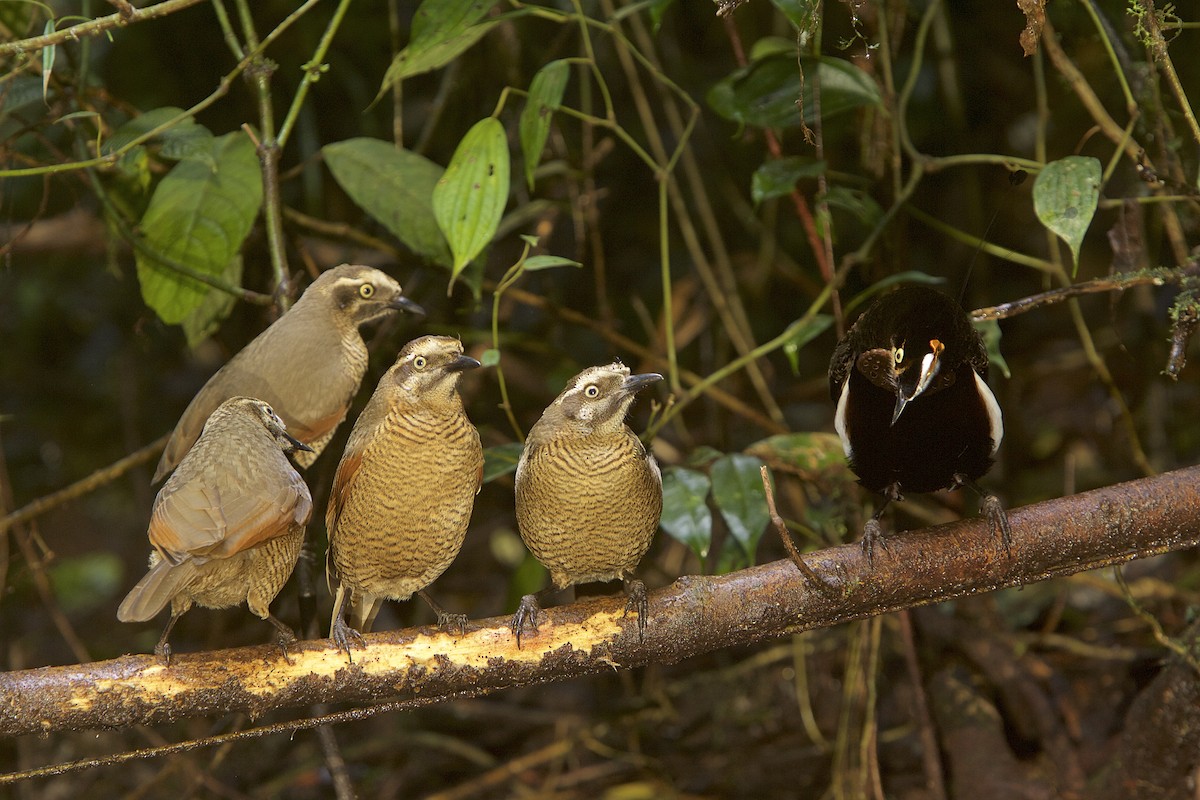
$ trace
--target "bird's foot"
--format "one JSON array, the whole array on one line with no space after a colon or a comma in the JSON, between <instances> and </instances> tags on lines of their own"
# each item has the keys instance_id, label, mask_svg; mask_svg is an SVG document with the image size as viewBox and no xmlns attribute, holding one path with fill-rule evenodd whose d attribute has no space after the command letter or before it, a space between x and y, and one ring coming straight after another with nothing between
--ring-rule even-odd
<instances>
[{"instance_id":1,"label":"bird's foot","mask_svg":"<svg viewBox=\"0 0 1200 800\"><path fill-rule=\"evenodd\" d=\"M277 632L274 641L276 645L280 648L284 661L290 665L294 663L291 659L288 652L288 647L297 643L298 639L293 629L281 622L271 614L266 618L276 629Z\"/></svg>"},{"instance_id":2,"label":"bird's foot","mask_svg":"<svg viewBox=\"0 0 1200 800\"><path fill-rule=\"evenodd\" d=\"M169 667L173 651L169 644L164 638L158 642L154 649L154 654L162 659L164 667Z\"/></svg>"},{"instance_id":3,"label":"bird's foot","mask_svg":"<svg viewBox=\"0 0 1200 800\"><path fill-rule=\"evenodd\" d=\"M466 634L468 619L467 614L451 613L443 611L437 615L437 620L436 624L439 628L454 632L460 635Z\"/></svg>"},{"instance_id":4,"label":"bird's foot","mask_svg":"<svg viewBox=\"0 0 1200 800\"><path fill-rule=\"evenodd\" d=\"M627 616L630 611L634 611L637 615L639 642L643 640L649 612L647 591L644 583L640 580L632 580L627 583L626 588L627 599L623 616Z\"/></svg>"},{"instance_id":5,"label":"bird's foot","mask_svg":"<svg viewBox=\"0 0 1200 800\"><path fill-rule=\"evenodd\" d=\"M514 614L510 624L510 628L516 637L518 649L521 645L521 638L523 634L536 633L538 629L538 621L541 611L536 595L531 594L523 595L517 610Z\"/></svg>"},{"instance_id":6,"label":"bird's foot","mask_svg":"<svg viewBox=\"0 0 1200 800\"><path fill-rule=\"evenodd\" d=\"M873 567L875 550L877 546L885 551L890 551L887 542L882 533L881 526L877 518L872 518L865 523L861 546L868 560L868 564Z\"/></svg>"},{"instance_id":7,"label":"bird's foot","mask_svg":"<svg viewBox=\"0 0 1200 800\"><path fill-rule=\"evenodd\" d=\"M361 633L349 626L342 617L338 616L331 625L330 637L335 643L340 651L346 652L349 662L352 664L351 643L356 644L361 649L366 649L366 644Z\"/></svg>"},{"instance_id":8,"label":"bird's foot","mask_svg":"<svg viewBox=\"0 0 1200 800\"><path fill-rule=\"evenodd\" d=\"M1007 516L998 498L994 494L986 493L981 496L981 509L988 520L994 535L998 535L1010 560L1012 559L1012 532Z\"/></svg>"}]
</instances>

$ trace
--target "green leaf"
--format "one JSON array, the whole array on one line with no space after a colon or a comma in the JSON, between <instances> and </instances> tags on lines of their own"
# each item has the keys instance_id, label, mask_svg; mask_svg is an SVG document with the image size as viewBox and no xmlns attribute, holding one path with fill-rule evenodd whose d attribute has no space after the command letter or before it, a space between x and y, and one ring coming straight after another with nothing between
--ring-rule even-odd
<instances>
[{"instance_id":1,"label":"green leaf","mask_svg":"<svg viewBox=\"0 0 1200 800\"><path fill-rule=\"evenodd\" d=\"M842 186L835 186L828 191L825 198L830 207L850 212L864 227L873 228L883 216L883 211L874 198L864 191Z\"/></svg>"},{"instance_id":2,"label":"green leaf","mask_svg":"<svg viewBox=\"0 0 1200 800\"><path fill-rule=\"evenodd\" d=\"M790 194L798 181L803 178L819 176L825 169L825 161L807 157L793 156L768 161L759 167L752 177L751 188L753 201L756 205L765 200Z\"/></svg>"},{"instance_id":3,"label":"green leaf","mask_svg":"<svg viewBox=\"0 0 1200 800\"><path fill-rule=\"evenodd\" d=\"M46 100L48 93L48 87L52 74L53 68L56 58L56 45L52 44L42 49L42 92L43 100ZM43 34L48 35L55 33L55 19L52 17L45 22Z\"/></svg>"},{"instance_id":4,"label":"green leaf","mask_svg":"<svg viewBox=\"0 0 1200 800\"><path fill-rule=\"evenodd\" d=\"M679 467L668 467L662 470L663 494L663 509L660 523L663 530L675 539L688 546L703 561L707 556L712 540L712 516L706 500L710 486L709 477L702 472Z\"/></svg>"},{"instance_id":5,"label":"green leaf","mask_svg":"<svg viewBox=\"0 0 1200 800\"><path fill-rule=\"evenodd\" d=\"M191 116L186 116L174 125L151 139L161 143L160 154L165 158L178 161L188 158L198 158L212 168L216 169L216 163L213 159L213 135L206 127L195 122ZM120 126L102 146L102 153L106 154L115 152L146 133L181 115L183 110L176 107L161 107L139 115Z\"/></svg>"},{"instance_id":6,"label":"green leaf","mask_svg":"<svg viewBox=\"0 0 1200 800\"><path fill-rule=\"evenodd\" d=\"M990 364L999 369L1005 378L1011 378L1011 371L1000 349L1001 331L997 320L973 321L974 327L981 333L987 350Z\"/></svg>"},{"instance_id":7,"label":"green leaf","mask_svg":"<svg viewBox=\"0 0 1200 800\"><path fill-rule=\"evenodd\" d=\"M791 335L783 346L783 350L791 365L794 374L799 374L799 352L803 347L830 327L834 321L831 315L815 315L804 324L795 327Z\"/></svg>"},{"instance_id":8,"label":"green leaf","mask_svg":"<svg viewBox=\"0 0 1200 800\"><path fill-rule=\"evenodd\" d=\"M846 463L842 442L838 434L823 432L799 432L775 435L759 441L746 448L746 453L763 459L773 471L785 471L799 477L807 483L815 483L832 478L855 480Z\"/></svg>"},{"instance_id":9,"label":"green leaf","mask_svg":"<svg viewBox=\"0 0 1200 800\"><path fill-rule=\"evenodd\" d=\"M500 350L493 348L484 350L480 357L480 362L483 367L489 367L496 366L500 361Z\"/></svg>"},{"instance_id":10,"label":"green leaf","mask_svg":"<svg viewBox=\"0 0 1200 800\"><path fill-rule=\"evenodd\" d=\"M710 472L714 500L733 537L742 547L748 563L753 563L758 543L769 521L769 516L760 471L763 462L757 457L741 454L730 454L714 463Z\"/></svg>"},{"instance_id":11,"label":"green leaf","mask_svg":"<svg viewBox=\"0 0 1200 800\"><path fill-rule=\"evenodd\" d=\"M42 83L40 78L32 75L21 75L13 76L9 73L3 90L4 102L0 104L0 121L5 120L8 116L16 114L34 105L42 102ZM5 3L0 3L0 8L4 7Z\"/></svg>"},{"instance_id":12,"label":"green leaf","mask_svg":"<svg viewBox=\"0 0 1200 800\"><path fill-rule=\"evenodd\" d=\"M554 60L542 67L532 80L527 100L519 121L519 128L526 179L531 190L534 184L534 174L540 160L550 128L552 112L560 107L569 75L569 63L564 60Z\"/></svg>"},{"instance_id":13,"label":"green leaf","mask_svg":"<svg viewBox=\"0 0 1200 800\"><path fill-rule=\"evenodd\" d=\"M527 258L523 263L523 271L536 271L563 266L582 267L581 263L564 257L549 255L540 255Z\"/></svg>"},{"instance_id":14,"label":"green leaf","mask_svg":"<svg viewBox=\"0 0 1200 800\"><path fill-rule=\"evenodd\" d=\"M262 199L262 180L254 145L244 133L236 132L214 139L210 154L215 170L202 159L186 159L178 163L158 184L139 225L145 241L153 251L202 273L217 277L225 273L231 260L237 255L256 218ZM167 324L179 324L202 304L209 293L217 290L183 275L160 263L141 249L135 255L143 299Z\"/></svg>"},{"instance_id":15,"label":"green leaf","mask_svg":"<svg viewBox=\"0 0 1200 800\"><path fill-rule=\"evenodd\" d=\"M186 337L188 346L194 349L217 330L220 324L231 312L236 302L236 297L226 292L210 289L199 304L182 320L181 325ZM233 257L220 277L227 283L236 286L242 285L243 260L240 254Z\"/></svg>"},{"instance_id":16,"label":"green leaf","mask_svg":"<svg viewBox=\"0 0 1200 800\"><path fill-rule=\"evenodd\" d=\"M649 0L649 8L653 33L657 35L666 12L675 0Z\"/></svg>"},{"instance_id":17,"label":"green leaf","mask_svg":"<svg viewBox=\"0 0 1200 800\"><path fill-rule=\"evenodd\" d=\"M504 128L496 118L488 117L475 124L459 143L444 174L433 191L433 210L439 226L449 243L454 257L450 285L491 240L496 231L508 199L509 187L509 153Z\"/></svg>"},{"instance_id":18,"label":"green leaf","mask_svg":"<svg viewBox=\"0 0 1200 800\"><path fill-rule=\"evenodd\" d=\"M449 247L438 225L433 208L434 190L444 171L439 165L411 151L397 149L391 143L371 138L357 138L326 145L322 150L325 160L338 183L358 206L385 227L412 251L441 266L449 268L452 263Z\"/></svg>"},{"instance_id":19,"label":"green leaf","mask_svg":"<svg viewBox=\"0 0 1200 800\"><path fill-rule=\"evenodd\" d=\"M480 22L499 0L424 0L416 12L412 26L412 36L408 45L395 58L386 72L380 91L380 96L398 81L442 67L472 46L495 25L496 21Z\"/></svg>"},{"instance_id":20,"label":"green leaf","mask_svg":"<svg viewBox=\"0 0 1200 800\"><path fill-rule=\"evenodd\" d=\"M1050 163L1038 174L1033 187L1034 210L1039 220L1069 246L1077 273L1081 243L1097 209L1102 172L1100 160L1090 157L1070 156Z\"/></svg>"},{"instance_id":21,"label":"green leaf","mask_svg":"<svg viewBox=\"0 0 1200 800\"><path fill-rule=\"evenodd\" d=\"M487 483L497 478L515 471L524 445L520 442L510 442L484 449L483 483Z\"/></svg>"},{"instance_id":22,"label":"green leaf","mask_svg":"<svg viewBox=\"0 0 1200 800\"><path fill-rule=\"evenodd\" d=\"M804 31L809 29L813 23L813 16L821 6L819 2L811 0L772 0L772 4L799 30Z\"/></svg>"},{"instance_id":23,"label":"green leaf","mask_svg":"<svg viewBox=\"0 0 1200 800\"><path fill-rule=\"evenodd\" d=\"M800 68L792 55L775 54L765 57L739 69L713 86L707 94L707 101L713 110L730 121L760 127L782 128L798 126L802 120L797 101L801 94ZM815 105L811 100L815 77L819 77L821 86L821 110L825 121L856 108L871 105L882 105L878 88L868 75L846 60L823 56L820 60L804 58L801 63L806 79L803 85L803 122L816 124Z\"/></svg>"}]
</instances>

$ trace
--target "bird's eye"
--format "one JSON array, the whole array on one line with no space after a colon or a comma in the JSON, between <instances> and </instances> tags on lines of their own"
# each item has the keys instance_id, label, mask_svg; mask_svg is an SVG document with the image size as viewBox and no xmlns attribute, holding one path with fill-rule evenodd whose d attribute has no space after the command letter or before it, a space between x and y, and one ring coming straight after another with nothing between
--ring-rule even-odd
<instances>
[{"instance_id":1,"label":"bird's eye","mask_svg":"<svg viewBox=\"0 0 1200 800\"><path fill-rule=\"evenodd\" d=\"M904 358L904 347L899 347L894 350L894 359L896 364L902 363Z\"/></svg>"},{"instance_id":2,"label":"bird's eye","mask_svg":"<svg viewBox=\"0 0 1200 800\"><path fill-rule=\"evenodd\" d=\"M413 363L416 369L421 370L425 369L427 365L427 359L423 356L418 356L414 358Z\"/></svg>"},{"instance_id":3,"label":"bird's eye","mask_svg":"<svg viewBox=\"0 0 1200 800\"><path fill-rule=\"evenodd\" d=\"M265 404L261 407L265 413L270 416L274 416L274 411L270 405Z\"/></svg>"},{"instance_id":4,"label":"bird's eye","mask_svg":"<svg viewBox=\"0 0 1200 800\"><path fill-rule=\"evenodd\" d=\"M590 384L585 388L584 393L586 397L590 398L594 398L598 396L600 392L599 388L594 384Z\"/></svg>"},{"instance_id":5,"label":"bird's eye","mask_svg":"<svg viewBox=\"0 0 1200 800\"><path fill-rule=\"evenodd\" d=\"M362 298L367 299L371 298L375 292L375 287L369 283L365 283L360 286L359 293Z\"/></svg>"}]
</instances>

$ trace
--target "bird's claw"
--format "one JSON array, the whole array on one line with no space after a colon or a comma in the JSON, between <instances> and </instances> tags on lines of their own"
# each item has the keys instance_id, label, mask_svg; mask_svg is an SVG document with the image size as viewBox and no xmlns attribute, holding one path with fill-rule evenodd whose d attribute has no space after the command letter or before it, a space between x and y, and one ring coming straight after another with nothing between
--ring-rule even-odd
<instances>
[{"instance_id":1,"label":"bird's claw","mask_svg":"<svg viewBox=\"0 0 1200 800\"><path fill-rule=\"evenodd\" d=\"M1011 527L1006 513L997 497L991 494L984 494L981 498L981 509L988 519L994 534L998 534L1010 561L1013 557L1012 550L1012 536Z\"/></svg>"},{"instance_id":2,"label":"bird's claw","mask_svg":"<svg viewBox=\"0 0 1200 800\"><path fill-rule=\"evenodd\" d=\"M340 651L344 651L347 655L350 663L352 664L351 643L356 644L361 649L365 649L366 645L362 634L348 625L343 618L338 617L333 624L330 637L335 643Z\"/></svg>"},{"instance_id":3,"label":"bird's claw","mask_svg":"<svg viewBox=\"0 0 1200 800\"><path fill-rule=\"evenodd\" d=\"M861 545L863 552L867 558L869 566L873 566L875 550L878 545L882 550L890 552L887 542L882 533L881 526L877 518L871 518L865 525Z\"/></svg>"},{"instance_id":4,"label":"bird's claw","mask_svg":"<svg viewBox=\"0 0 1200 800\"><path fill-rule=\"evenodd\" d=\"M442 612L437 614L437 627L463 635L467 631L468 616L465 614Z\"/></svg>"},{"instance_id":5,"label":"bird's claw","mask_svg":"<svg viewBox=\"0 0 1200 800\"><path fill-rule=\"evenodd\" d=\"M538 620L541 610L535 595L529 594L522 597L517 610L514 614L510 624L510 628L516 638L518 650L521 646L521 637L523 633L536 633L538 629Z\"/></svg>"},{"instance_id":6,"label":"bird's claw","mask_svg":"<svg viewBox=\"0 0 1200 800\"><path fill-rule=\"evenodd\" d=\"M164 667L169 667L173 652L168 642L161 641L154 647L154 654L162 659Z\"/></svg>"},{"instance_id":7,"label":"bird's claw","mask_svg":"<svg viewBox=\"0 0 1200 800\"><path fill-rule=\"evenodd\" d=\"M637 615L639 641L643 640L649 612L647 591L644 583L638 579L629 582L626 588L627 598L623 616L627 616L630 611L634 611Z\"/></svg>"}]
</instances>

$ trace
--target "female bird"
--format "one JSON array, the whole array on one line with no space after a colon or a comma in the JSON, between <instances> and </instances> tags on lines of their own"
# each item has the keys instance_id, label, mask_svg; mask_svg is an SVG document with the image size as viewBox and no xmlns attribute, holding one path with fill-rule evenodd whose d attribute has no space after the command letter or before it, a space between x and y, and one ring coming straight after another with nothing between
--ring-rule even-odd
<instances>
[{"instance_id":1,"label":"female bird","mask_svg":"<svg viewBox=\"0 0 1200 800\"><path fill-rule=\"evenodd\" d=\"M621 579L633 572L650 546L662 512L662 481L657 462L624 421L637 392L663 378L655 373L631 375L628 367L617 362L586 369L572 380L531 429L518 464L515 481L516 511L520 533L527 547L549 571L555 591L578 583ZM537 595L524 595L510 625L519 643L522 632L536 631L539 606ZM644 583L635 580L628 583L629 609L637 611L640 634L646 626L648 610Z\"/></svg>"},{"instance_id":2,"label":"female bird","mask_svg":"<svg viewBox=\"0 0 1200 800\"><path fill-rule=\"evenodd\" d=\"M975 482L991 468L1003 435L1002 414L994 395L987 384L988 358L984 342L957 301L939 291L925 286L910 286L881 296L864 312L836 346L829 369L831 398L837 402L835 425L850 465L864 487L883 496L883 503L864 529L863 547L870 558L881 535L878 520L889 501L902 499L902 491L927 492L968 486L981 494L984 510L1008 551L1011 537L1008 522L995 496L985 493Z\"/></svg>"},{"instance_id":3,"label":"female bird","mask_svg":"<svg viewBox=\"0 0 1200 800\"><path fill-rule=\"evenodd\" d=\"M312 507L310 491L284 453L309 449L288 434L283 423L266 402L248 397L234 397L223 402L209 417L198 439L156 497L148 532L151 545L150 570L121 602L117 617L125 623L153 619L169 602L172 616L154 651L169 663L171 653L168 637L177 620L195 604L210 608L226 608L246 602L251 612L275 626L284 645L296 639L291 629L270 614L269 607L295 567Z\"/></svg>"},{"instance_id":4,"label":"female bird","mask_svg":"<svg viewBox=\"0 0 1200 800\"><path fill-rule=\"evenodd\" d=\"M307 289L294 306L248 344L206 382L184 412L164 450L152 481L156 484L176 466L192 446L209 414L228 397L254 396L270 403L296 438L308 445L309 452L297 455L297 463L306 468L316 459L343 419L366 371L369 356L358 327L401 310L423 314L421 307L402 295L401 286L387 274L367 266L344 265L325 271Z\"/></svg>"},{"instance_id":5,"label":"female bird","mask_svg":"<svg viewBox=\"0 0 1200 800\"><path fill-rule=\"evenodd\" d=\"M353 429L335 477L326 518L329 537L327 576L334 603L330 637L349 655L351 640L363 647L361 633L368 632L385 599L404 601L417 592L435 610L439 625L465 625L465 615L449 615L424 591L450 564L462 548L475 497L481 485L483 457L479 434L465 414L457 383L463 371L480 367L480 362L463 354L462 342L446 336L424 336L404 345L394 365L386 372ZM347 609L351 621L348 627L343 614Z\"/></svg>"}]
</instances>

